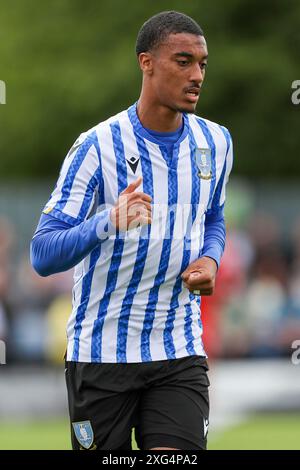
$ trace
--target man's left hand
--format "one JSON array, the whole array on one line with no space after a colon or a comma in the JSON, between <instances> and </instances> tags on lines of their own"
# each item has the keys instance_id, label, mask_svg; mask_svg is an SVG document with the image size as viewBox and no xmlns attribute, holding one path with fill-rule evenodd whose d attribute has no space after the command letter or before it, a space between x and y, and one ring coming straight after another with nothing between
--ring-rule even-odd
<instances>
[{"instance_id":1,"label":"man's left hand","mask_svg":"<svg viewBox=\"0 0 300 470\"><path fill-rule=\"evenodd\" d=\"M184 282L185 287L186 287L193 293L207 296L212 295L215 285L215 281L217 270L217 265L215 261L211 258L207 257L202 257L197 260L189 265L187 269L182 273L181 277Z\"/></svg>"}]
</instances>

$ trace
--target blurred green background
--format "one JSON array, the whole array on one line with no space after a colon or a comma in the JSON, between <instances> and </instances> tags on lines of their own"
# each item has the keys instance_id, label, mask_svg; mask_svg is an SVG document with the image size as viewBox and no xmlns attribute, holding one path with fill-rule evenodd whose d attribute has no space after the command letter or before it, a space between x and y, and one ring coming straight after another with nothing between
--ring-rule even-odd
<instances>
[{"instance_id":1,"label":"blurred green background","mask_svg":"<svg viewBox=\"0 0 300 470\"><path fill-rule=\"evenodd\" d=\"M235 157L227 204L228 238L226 252L219 276L219 288L211 302L204 302L204 338L212 363L212 414L209 449L300 449L299 399L300 395L299 371L290 359L292 341L300 337L300 221L299 217L300 173L299 105L292 104L292 82L300 78L299 56L300 44L300 0L203 0L199 1L81 0L0 0L0 79L6 83L6 105L0 105L0 338L7 342L8 364L0 368L0 386L2 393L0 408L0 449L69 449L69 431L62 364L62 354L65 342L64 325L70 309L71 274L60 275L47 279L39 279L29 267L28 246L42 207L49 196L65 154L80 133L138 100L141 78L135 55L135 42L138 30L144 21L159 11L173 9L189 14L202 26L208 43L209 64L197 114L227 126L233 136Z\"/></svg>"},{"instance_id":2,"label":"blurred green background","mask_svg":"<svg viewBox=\"0 0 300 470\"><path fill-rule=\"evenodd\" d=\"M137 33L141 25L149 16L166 9L176 9L192 16L203 28L207 39L210 57L205 87L199 105L200 115L224 124L233 132L236 154L235 173L252 177L268 176L293 177L299 172L299 159L300 143L297 137L299 109L291 104L291 84L299 72L300 28L300 4L298 0L243 0L161 1L121 1L47 0L41 3L36 0L1 0L0 35L1 79L7 83L7 105L1 107L0 120L1 135L0 144L0 175L24 177L55 176L63 156L79 133L111 115L127 107L138 98L141 79L136 60L134 48Z\"/></svg>"}]
</instances>

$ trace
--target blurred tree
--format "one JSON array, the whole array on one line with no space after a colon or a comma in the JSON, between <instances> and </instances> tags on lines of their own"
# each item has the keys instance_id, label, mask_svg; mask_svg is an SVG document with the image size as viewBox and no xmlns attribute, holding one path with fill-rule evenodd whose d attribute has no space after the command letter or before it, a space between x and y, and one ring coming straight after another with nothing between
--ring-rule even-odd
<instances>
[{"instance_id":1,"label":"blurred tree","mask_svg":"<svg viewBox=\"0 0 300 470\"><path fill-rule=\"evenodd\" d=\"M56 176L64 156L79 133L129 105L138 98L141 79L134 52L136 35L141 25L148 17L162 10L175 9L190 15L204 28L210 55L206 81L198 108L198 114L221 123L229 128L234 138L236 159L234 173L254 177L281 177L296 176L300 169L299 156L300 145L298 137L300 107L291 103L291 85L293 80L300 79L298 63L300 40L299 28L300 4L299 0L226 0L204 0L200 2L164 1L110 0L104 1L88 0L47 0L43 2L32 0L2 0L0 24L0 79L5 81L7 86L7 105L0 105L0 177Z\"/></svg>"}]
</instances>

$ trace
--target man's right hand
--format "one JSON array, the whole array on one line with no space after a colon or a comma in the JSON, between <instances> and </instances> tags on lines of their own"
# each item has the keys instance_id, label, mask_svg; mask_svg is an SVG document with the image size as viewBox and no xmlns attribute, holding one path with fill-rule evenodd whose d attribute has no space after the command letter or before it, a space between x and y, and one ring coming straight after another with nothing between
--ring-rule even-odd
<instances>
[{"instance_id":1,"label":"man's right hand","mask_svg":"<svg viewBox=\"0 0 300 470\"><path fill-rule=\"evenodd\" d=\"M146 225L152 223L151 210L151 205L152 197L142 192L134 192L140 185L143 177L139 176L136 181L127 186L127 187L120 195L115 206L111 209L110 217L113 224L119 231L126 231L135 228L140 225Z\"/></svg>"}]
</instances>

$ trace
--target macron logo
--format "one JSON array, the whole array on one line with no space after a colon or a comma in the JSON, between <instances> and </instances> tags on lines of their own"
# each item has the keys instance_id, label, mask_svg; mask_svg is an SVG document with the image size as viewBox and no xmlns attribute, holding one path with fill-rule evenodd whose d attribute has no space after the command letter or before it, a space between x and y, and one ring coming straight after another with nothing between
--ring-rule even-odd
<instances>
[{"instance_id":1,"label":"macron logo","mask_svg":"<svg viewBox=\"0 0 300 470\"><path fill-rule=\"evenodd\" d=\"M127 162L129 165L133 173L135 174L139 161L139 157L135 156L130 156L132 157L127 158Z\"/></svg>"}]
</instances>

